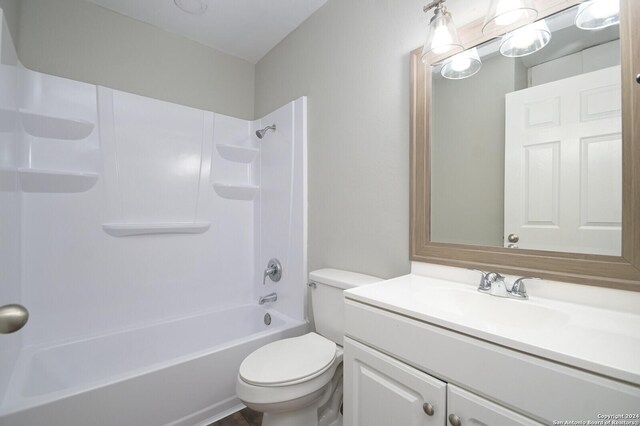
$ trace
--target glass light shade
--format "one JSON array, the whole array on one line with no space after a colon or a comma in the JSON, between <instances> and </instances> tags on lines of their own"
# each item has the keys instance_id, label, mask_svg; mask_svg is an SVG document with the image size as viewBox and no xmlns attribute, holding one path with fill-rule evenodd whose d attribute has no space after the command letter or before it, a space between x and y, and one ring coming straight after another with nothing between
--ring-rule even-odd
<instances>
[{"instance_id":1,"label":"glass light shade","mask_svg":"<svg viewBox=\"0 0 640 426\"><path fill-rule=\"evenodd\" d=\"M585 30L599 30L614 25L619 24L619 19L620 5L619 0L592 0L585 3L581 4L577 13L575 23L578 28Z\"/></svg>"},{"instance_id":2,"label":"glass light shade","mask_svg":"<svg viewBox=\"0 0 640 426\"><path fill-rule=\"evenodd\" d=\"M518 22L523 22L532 20L536 18L539 13L533 3L533 0L492 0L490 4L489 9L486 15L482 31L484 35L490 35L502 32L502 29Z\"/></svg>"},{"instance_id":3,"label":"glass light shade","mask_svg":"<svg viewBox=\"0 0 640 426\"><path fill-rule=\"evenodd\" d=\"M551 33L545 21L541 20L518 29L503 36L500 48L500 52L503 56L510 57L520 57L529 55L541 49L547 45L551 39Z\"/></svg>"},{"instance_id":4,"label":"glass light shade","mask_svg":"<svg viewBox=\"0 0 640 426\"><path fill-rule=\"evenodd\" d=\"M457 33L450 14L447 12L442 13L438 13L432 18L428 28L426 41L422 51L422 60L426 63L428 59L429 55L456 54L464 50Z\"/></svg>"},{"instance_id":5,"label":"glass light shade","mask_svg":"<svg viewBox=\"0 0 640 426\"><path fill-rule=\"evenodd\" d=\"M441 70L441 75L445 78L455 80L467 78L472 76L481 70L482 64L478 52L476 48L472 48L456 55L449 59L443 66Z\"/></svg>"}]
</instances>

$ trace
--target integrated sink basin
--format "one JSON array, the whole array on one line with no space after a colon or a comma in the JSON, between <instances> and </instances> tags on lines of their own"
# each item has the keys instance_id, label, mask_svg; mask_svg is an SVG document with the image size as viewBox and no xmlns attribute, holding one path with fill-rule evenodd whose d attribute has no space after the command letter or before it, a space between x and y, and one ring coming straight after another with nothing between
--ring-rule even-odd
<instances>
[{"instance_id":1,"label":"integrated sink basin","mask_svg":"<svg viewBox=\"0 0 640 426\"><path fill-rule=\"evenodd\" d=\"M547 329L564 325L569 321L570 316L556 308L544 306L536 302L491 296L485 293L481 293L469 286L458 287L427 286L420 295L421 301L425 303L425 309L431 312L439 310L446 314L457 317L462 321L468 320L474 322L475 326L494 331L503 328Z\"/></svg>"},{"instance_id":2,"label":"integrated sink basin","mask_svg":"<svg viewBox=\"0 0 640 426\"><path fill-rule=\"evenodd\" d=\"M359 302L404 316L458 332L520 351L629 382L640 383L640 309L628 311L598 306L597 295L591 304L540 297L530 294L529 300L498 297L476 291L478 286L411 274L405 276L345 291L346 303ZM554 285L537 281L536 286ZM614 292L619 290L598 289L602 292Z\"/></svg>"}]
</instances>

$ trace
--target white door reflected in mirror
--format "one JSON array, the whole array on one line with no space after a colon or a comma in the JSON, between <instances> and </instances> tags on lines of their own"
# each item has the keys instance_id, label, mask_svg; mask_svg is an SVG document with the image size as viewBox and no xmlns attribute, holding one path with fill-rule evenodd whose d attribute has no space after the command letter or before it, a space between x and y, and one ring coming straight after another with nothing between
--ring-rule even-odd
<instances>
[{"instance_id":1,"label":"white door reflected in mirror","mask_svg":"<svg viewBox=\"0 0 640 426\"><path fill-rule=\"evenodd\" d=\"M504 242L506 248L513 243L507 236L515 232L519 235L518 248L619 256L621 249L622 162L621 153L621 109L620 66L615 66L514 92L506 95Z\"/></svg>"}]
</instances>

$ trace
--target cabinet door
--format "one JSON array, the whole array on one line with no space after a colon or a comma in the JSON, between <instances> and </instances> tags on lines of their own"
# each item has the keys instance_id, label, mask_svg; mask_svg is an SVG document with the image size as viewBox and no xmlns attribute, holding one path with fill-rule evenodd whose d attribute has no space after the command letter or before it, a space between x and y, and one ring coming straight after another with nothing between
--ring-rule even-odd
<instances>
[{"instance_id":1,"label":"cabinet door","mask_svg":"<svg viewBox=\"0 0 640 426\"><path fill-rule=\"evenodd\" d=\"M532 426L541 426L541 424L485 399L461 389L453 385L449 384L447 388L447 413L449 421L448 426L480 426L484 425L491 426L513 426L517 425Z\"/></svg>"},{"instance_id":2,"label":"cabinet door","mask_svg":"<svg viewBox=\"0 0 640 426\"><path fill-rule=\"evenodd\" d=\"M344 344L344 426L421 426L444 425L446 421L446 383L436 379L403 363L345 337Z\"/></svg>"}]
</instances>

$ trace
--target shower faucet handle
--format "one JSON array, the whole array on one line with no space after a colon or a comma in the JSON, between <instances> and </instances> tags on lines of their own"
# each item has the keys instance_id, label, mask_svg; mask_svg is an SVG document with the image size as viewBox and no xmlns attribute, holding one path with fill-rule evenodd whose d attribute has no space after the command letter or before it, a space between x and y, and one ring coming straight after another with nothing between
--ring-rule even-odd
<instances>
[{"instance_id":1,"label":"shower faucet handle","mask_svg":"<svg viewBox=\"0 0 640 426\"><path fill-rule=\"evenodd\" d=\"M268 261L267 269L264 270L263 279L263 285L267 284L266 283L266 278L269 277L272 281L277 282L281 279L282 275L282 267L278 259L273 258Z\"/></svg>"}]
</instances>

